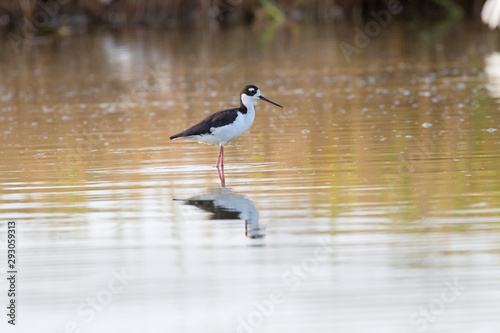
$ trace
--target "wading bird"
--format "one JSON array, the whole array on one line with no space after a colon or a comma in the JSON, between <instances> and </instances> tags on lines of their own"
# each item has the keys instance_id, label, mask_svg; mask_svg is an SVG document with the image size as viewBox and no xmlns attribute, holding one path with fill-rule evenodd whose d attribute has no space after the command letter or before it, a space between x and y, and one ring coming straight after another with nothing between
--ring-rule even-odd
<instances>
[{"instance_id":1,"label":"wading bird","mask_svg":"<svg viewBox=\"0 0 500 333\"><path fill-rule=\"evenodd\" d=\"M219 145L219 152L217 160L216 167L224 166L224 145L229 141L236 138L245 132L252 124L255 118L254 102L260 99L280 107L283 107L271 101L262 96L258 87L254 85L248 85L240 92L240 107L219 111L212 114L207 117L199 123L181 132L170 137L171 140L179 138L184 138L198 141L199 142L215 145Z\"/></svg>"}]
</instances>

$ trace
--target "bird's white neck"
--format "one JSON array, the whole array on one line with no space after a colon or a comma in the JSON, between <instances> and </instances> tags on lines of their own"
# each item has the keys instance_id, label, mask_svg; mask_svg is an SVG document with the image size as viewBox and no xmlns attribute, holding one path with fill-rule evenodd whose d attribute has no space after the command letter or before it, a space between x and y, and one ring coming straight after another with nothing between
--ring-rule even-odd
<instances>
[{"instance_id":1,"label":"bird's white neck","mask_svg":"<svg viewBox=\"0 0 500 333\"><path fill-rule=\"evenodd\" d=\"M246 94L242 94L241 97L241 103L247 108L248 112L254 112L254 107L253 105L255 98L247 95Z\"/></svg>"}]
</instances>

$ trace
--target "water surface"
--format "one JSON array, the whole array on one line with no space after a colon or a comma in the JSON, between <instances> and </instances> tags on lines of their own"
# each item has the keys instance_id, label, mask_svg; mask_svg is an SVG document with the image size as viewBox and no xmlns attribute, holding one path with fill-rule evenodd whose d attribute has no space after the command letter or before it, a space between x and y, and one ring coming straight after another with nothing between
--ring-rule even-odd
<instances>
[{"instance_id":1,"label":"water surface","mask_svg":"<svg viewBox=\"0 0 500 333\"><path fill-rule=\"evenodd\" d=\"M9 219L17 221L19 236L19 290L18 329L22 332L166 332L495 332L500 330L500 125L494 41L497 36L475 23L464 22L445 27L404 25L394 22L371 40L370 44L347 59L339 46L341 42L354 43L354 30L345 26L306 27L290 25L273 30L182 31L106 33L58 38L39 36L16 52L9 49L0 55L0 134L1 234L4 239ZM168 138L214 111L238 105L238 93L245 84L257 84L266 97L284 106L284 110L265 103L258 103L256 120L248 132L225 146L226 189L221 188L216 169L217 147Z\"/></svg>"}]
</instances>

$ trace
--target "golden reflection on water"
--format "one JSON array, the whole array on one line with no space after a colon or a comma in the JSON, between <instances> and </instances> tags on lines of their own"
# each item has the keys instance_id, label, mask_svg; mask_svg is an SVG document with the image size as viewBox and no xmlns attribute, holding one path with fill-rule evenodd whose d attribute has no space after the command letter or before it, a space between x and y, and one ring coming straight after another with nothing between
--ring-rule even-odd
<instances>
[{"instance_id":1,"label":"golden reflection on water","mask_svg":"<svg viewBox=\"0 0 500 333\"><path fill-rule=\"evenodd\" d=\"M444 280L458 277L475 292L463 295L463 302L485 300L481 288L498 289L498 247L500 219L500 122L497 102L489 97L483 63L488 50L485 32L466 22L436 39L425 28L417 35L395 23L348 63L337 45L352 40L352 31L345 27L287 27L270 35L238 29L219 32L164 32L136 31L61 38L41 37L16 54L10 51L0 54L0 103L2 223L13 218L25 226L27 248L24 259L26 271L44 275L49 268L34 265L39 260L36 251L53 254L62 249L74 257L41 258L53 267L68 265L90 278L105 268L127 264L144 286L130 291L116 306L142 298L165 305L155 294L171 297L168 306L187 306L173 312L180 316L200 315L192 308L195 296L186 293L193 285L183 280L204 276L211 279L220 298L214 299L200 289L201 304L214 304L224 309L226 301L237 303L228 320L219 322L207 319L209 327L230 331L238 325L233 319L248 312L254 298L262 299L285 270L316 245L316 235L334 235L336 255L313 281L320 281L317 290L308 284L288 304L281 314L304 314L305 318L295 329L321 322L328 330L353 321L325 319L322 314L343 304L366 320L367 325L376 321L362 305L366 300L349 292L371 283L355 279L372 274L379 291L364 290L365 294L382 299L382 327L415 330L407 321L413 310L431 301ZM265 253L245 251L245 225L206 221L202 211L184 207L171 198L190 199L219 184L214 166L218 148L184 141L169 141L169 136L201 120L207 113L237 105L238 93L245 84L257 84L265 96L285 107L281 110L260 102L255 123L246 134L226 145L226 182L232 193L258 209L260 222L267 226ZM75 307L79 301L98 287L98 283L74 294L70 283L57 292L49 308ZM238 274L230 286L241 291L232 296L223 289L237 257L256 262L252 266L239 268L250 277L267 278L269 289ZM27 304L38 304L46 279L31 277L24 292ZM400 315L392 278L405 280L400 288L423 296L410 298ZM472 328L458 317L445 318L432 329ZM498 319L485 310L471 320L480 320L488 327L499 327ZM46 326L57 331L70 316L62 314ZM326 306L306 310L297 305L309 298ZM271 332L288 326L280 319L266 326ZM186 329L190 324L176 318L168 328ZM62 271L59 279L77 280L78 273ZM459 316L466 312L465 302L448 311ZM170 264L181 270L175 274L167 271ZM498 306L498 301L486 296L486 303ZM420 279L432 271L427 285ZM94 333L108 326L92 325ZM166 265L154 272L158 261ZM108 323L115 317L103 314ZM199 244L207 249L208 254L198 249ZM488 271L479 278L474 272ZM71 241L58 246L60 239Z\"/></svg>"}]
</instances>

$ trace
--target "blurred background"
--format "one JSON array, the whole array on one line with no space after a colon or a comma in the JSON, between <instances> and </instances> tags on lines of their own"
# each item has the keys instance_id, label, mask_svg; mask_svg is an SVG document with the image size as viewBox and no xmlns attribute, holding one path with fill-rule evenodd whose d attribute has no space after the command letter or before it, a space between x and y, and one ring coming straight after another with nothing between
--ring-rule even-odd
<instances>
[{"instance_id":1,"label":"blurred background","mask_svg":"<svg viewBox=\"0 0 500 333\"><path fill-rule=\"evenodd\" d=\"M500 74L499 33L500 5L497 1L435 0L422 1L244 0L21 0L0 2L0 245L6 237L8 220L18 222L18 323L15 328L1 320L2 332L333 332L500 332ZM215 168L218 148L182 140L170 141L168 137L194 124L213 112L239 105L239 93L246 84L256 84L267 98L285 107L256 103L256 120L247 133L225 145L225 189L221 185ZM6 292L0 291L0 304L7 304ZM0 262L6 262L6 250L0 249ZM1 278L0 290L7 290L6 279Z\"/></svg>"},{"instance_id":2,"label":"blurred background","mask_svg":"<svg viewBox=\"0 0 500 333\"><path fill-rule=\"evenodd\" d=\"M118 28L134 26L161 27L202 27L212 25L224 26L251 25L260 22L267 24L271 22L306 22L310 24L324 22L362 20L366 18L372 10L386 9L391 6L402 6L401 16L407 19L420 20L471 17L478 16L485 0L431 0L417 1L371 0L367 1L359 0L297 0L293 1L277 0L140 0L133 1L117 0L80 0L76 1L62 0L25 0L13 1L5 0L0 5L0 25L5 29L15 29L23 25L28 21L36 25L46 20L44 30L65 33L64 29L91 30L104 26Z\"/></svg>"}]
</instances>

